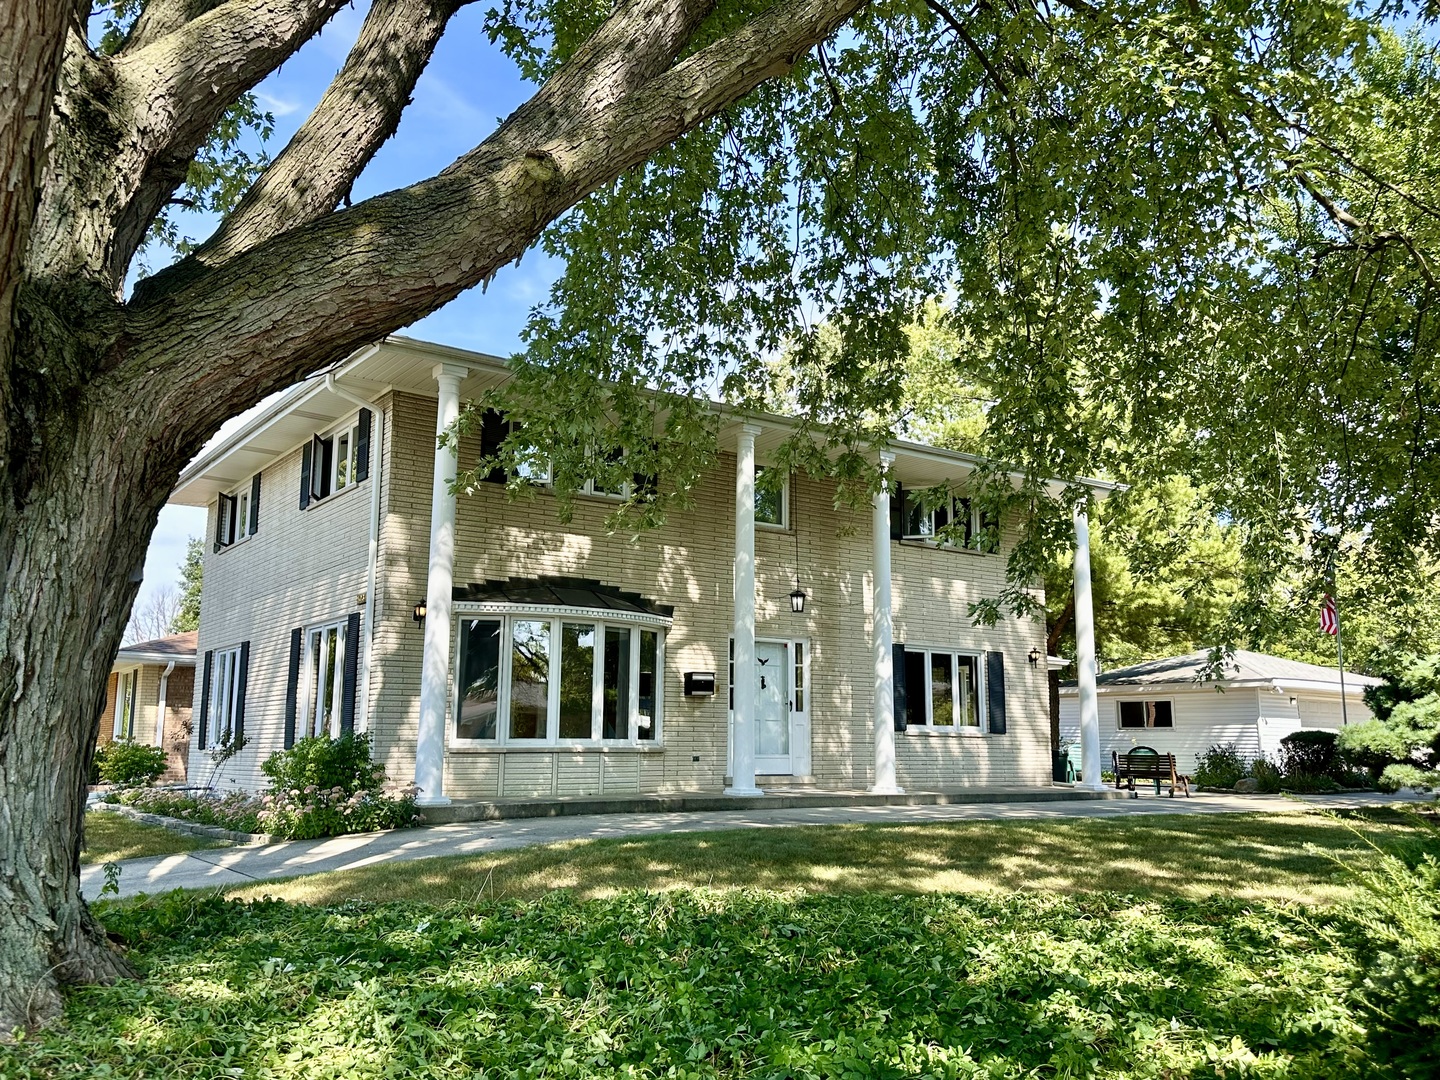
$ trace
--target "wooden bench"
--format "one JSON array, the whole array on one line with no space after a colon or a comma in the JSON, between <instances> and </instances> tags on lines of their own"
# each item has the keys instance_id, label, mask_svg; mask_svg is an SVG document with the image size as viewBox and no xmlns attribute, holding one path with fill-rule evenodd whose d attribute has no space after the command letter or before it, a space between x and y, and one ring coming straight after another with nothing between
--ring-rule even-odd
<instances>
[{"instance_id":1,"label":"wooden bench","mask_svg":"<svg viewBox=\"0 0 1440 1080\"><path fill-rule=\"evenodd\" d=\"M1132 798L1139 798L1135 785L1135 780L1152 780L1155 784L1155 794L1159 795L1162 781L1169 784L1169 797L1174 798L1177 786L1182 788L1186 797L1190 797L1189 778L1177 771L1175 755L1171 754L1162 754L1152 748L1140 746L1122 754L1112 751L1112 763L1118 791L1126 781Z\"/></svg>"}]
</instances>

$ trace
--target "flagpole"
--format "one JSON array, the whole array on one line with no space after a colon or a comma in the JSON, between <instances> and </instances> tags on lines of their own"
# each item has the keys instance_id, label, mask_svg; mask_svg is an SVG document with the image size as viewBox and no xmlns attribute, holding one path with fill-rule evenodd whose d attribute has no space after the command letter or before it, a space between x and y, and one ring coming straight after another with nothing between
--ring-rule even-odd
<instances>
[{"instance_id":1,"label":"flagpole","mask_svg":"<svg viewBox=\"0 0 1440 1080\"><path fill-rule=\"evenodd\" d=\"M1342 727L1348 727L1348 706L1345 685L1342 624L1338 599L1338 588L1333 551L1330 560L1330 595L1335 614L1337 651L1342 711Z\"/></svg>"}]
</instances>

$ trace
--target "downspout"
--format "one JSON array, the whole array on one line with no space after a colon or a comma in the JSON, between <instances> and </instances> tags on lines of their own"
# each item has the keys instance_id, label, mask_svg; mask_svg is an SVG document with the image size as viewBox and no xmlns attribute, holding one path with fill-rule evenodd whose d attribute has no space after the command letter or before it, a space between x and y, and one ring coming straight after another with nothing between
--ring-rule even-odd
<instances>
[{"instance_id":1,"label":"downspout","mask_svg":"<svg viewBox=\"0 0 1440 1080\"><path fill-rule=\"evenodd\" d=\"M373 412L375 421L372 437L374 452L374 467L370 478L372 482L371 494L368 560L365 595L366 599L363 630L364 646L361 684L364 689L359 706L357 729L362 733L369 731L369 711L371 692L371 667L375 621L380 495L384 430L384 413L371 402L337 385L335 381L335 372L325 374L324 383L326 389L344 399ZM380 349L379 343L372 345L351 363L358 363L368 359Z\"/></svg>"},{"instance_id":2,"label":"downspout","mask_svg":"<svg viewBox=\"0 0 1440 1080\"><path fill-rule=\"evenodd\" d=\"M158 691L156 737L156 745L164 750L164 718L167 700L168 680L177 663L172 659L161 674Z\"/></svg>"}]
</instances>

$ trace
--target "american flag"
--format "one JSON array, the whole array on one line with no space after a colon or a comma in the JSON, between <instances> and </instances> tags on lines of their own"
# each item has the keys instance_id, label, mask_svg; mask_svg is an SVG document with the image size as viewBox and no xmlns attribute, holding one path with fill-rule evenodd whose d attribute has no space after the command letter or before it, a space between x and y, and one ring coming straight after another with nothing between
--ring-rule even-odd
<instances>
[{"instance_id":1,"label":"american flag","mask_svg":"<svg viewBox=\"0 0 1440 1080\"><path fill-rule=\"evenodd\" d=\"M1339 631L1339 625L1337 608L1335 598L1327 592L1324 597L1320 618L1320 628L1322 632L1331 636L1337 635Z\"/></svg>"}]
</instances>

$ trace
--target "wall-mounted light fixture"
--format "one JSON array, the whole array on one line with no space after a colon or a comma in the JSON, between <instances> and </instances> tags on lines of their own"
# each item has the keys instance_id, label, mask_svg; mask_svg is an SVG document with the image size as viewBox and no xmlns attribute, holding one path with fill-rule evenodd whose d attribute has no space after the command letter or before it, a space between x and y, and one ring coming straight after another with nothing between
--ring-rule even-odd
<instances>
[{"instance_id":1,"label":"wall-mounted light fixture","mask_svg":"<svg viewBox=\"0 0 1440 1080\"><path fill-rule=\"evenodd\" d=\"M414 603L413 614L413 619L417 624L421 624L425 621L427 608L427 601L423 599Z\"/></svg>"},{"instance_id":2,"label":"wall-mounted light fixture","mask_svg":"<svg viewBox=\"0 0 1440 1080\"><path fill-rule=\"evenodd\" d=\"M1034 667L1038 666L1041 656L1041 651L1037 647L1031 649L1028 655L1028 659L1030 666Z\"/></svg>"}]
</instances>

